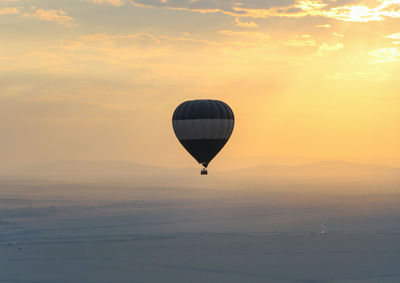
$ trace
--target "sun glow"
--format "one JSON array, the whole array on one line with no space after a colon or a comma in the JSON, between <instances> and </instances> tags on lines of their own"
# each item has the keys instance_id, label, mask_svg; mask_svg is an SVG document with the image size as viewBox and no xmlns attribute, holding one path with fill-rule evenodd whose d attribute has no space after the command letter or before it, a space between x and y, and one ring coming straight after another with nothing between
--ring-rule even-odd
<instances>
[{"instance_id":1,"label":"sun glow","mask_svg":"<svg viewBox=\"0 0 400 283\"><path fill-rule=\"evenodd\" d=\"M350 7L350 10L348 16L349 20L353 21L362 22L366 21L375 20L377 21L382 20L382 16L381 18L380 16L375 14L373 10L369 9L368 7L362 6L352 6L354 7Z\"/></svg>"},{"instance_id":2,"label":"sun glow","mask_svg":"<svg viewBox=\"0 0 400 283\"><path fill-rule=\"evenodd\" d=\"M376 10L370 8L366 6L351 6L349 7L344 7L336 8L331 11L332 17L345 21L358 22L381 21L384 19L382 15Z\"/></svg>"},{"instance_id":3,"label":"sun glow","mask_svg":"<svg viewBox=\"0 0 400 283\"><path fill-rule=\"evenodd\" d=\"M394 18L400 18L400 0L385 0L381 1L379 6L372 8L368 6L359 5L351 6L344 6L332 9L326 13L334 18L336 18L344 21L359 22L382 21L387 17Z\"/></svg>"}]
</instances>

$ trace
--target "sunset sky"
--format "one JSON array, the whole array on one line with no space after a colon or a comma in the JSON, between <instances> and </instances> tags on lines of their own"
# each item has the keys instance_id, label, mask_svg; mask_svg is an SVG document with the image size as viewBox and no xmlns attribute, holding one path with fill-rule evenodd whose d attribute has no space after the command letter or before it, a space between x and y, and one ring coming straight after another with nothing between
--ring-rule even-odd
<instances>
[{"instance_id":1,"label":"sunset sky","mask_svg":"<svg viewBox=\"0 0 400 283\"><path fill-rule=\"evenodd\" d=\"M176 106L187 99L206 98L223 100L231 106L236 116L236 126L230 141L210 167L233 168L264 164L299 164L323 160L336 160L387 165L400 167L400 0L364 1L340 0L333 1L251 0L242 1L213 0L0 0L0 144L1 168L61 160L123 160L172 167L195 167L196 163L185 151L176 139L171 124L171 116Z\"/></svg>"}]
</instances>

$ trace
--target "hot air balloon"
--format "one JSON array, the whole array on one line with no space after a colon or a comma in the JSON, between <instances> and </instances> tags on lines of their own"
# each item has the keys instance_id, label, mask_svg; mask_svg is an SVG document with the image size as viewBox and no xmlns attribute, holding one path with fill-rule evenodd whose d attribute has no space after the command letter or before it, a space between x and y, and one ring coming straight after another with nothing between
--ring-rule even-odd
<instances>
[{"instance_id":1,"label":"hot air balloon","mask_svg":"<svg viewBox=\"0 0 400 283\"><path fill-rule=\"evenodd\" d=\"M177 107L173 113L172 122L174 131L179 141L188 152L195 158L197 162L203 166L201 175L206 175L208 166L212 159L217 155L227 142L233 132L234 124L234 114L230 107L225 103L219 100L204 99L200 100L193 100L184 102Z\"/></svg>"}]
</instances>

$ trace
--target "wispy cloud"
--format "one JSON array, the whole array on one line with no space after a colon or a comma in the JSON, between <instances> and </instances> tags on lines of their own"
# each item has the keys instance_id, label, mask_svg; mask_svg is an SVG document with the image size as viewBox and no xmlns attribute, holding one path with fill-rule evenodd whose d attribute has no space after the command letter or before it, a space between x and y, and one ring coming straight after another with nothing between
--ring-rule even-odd
<instances>
[{"instance_id":1,"label":"wispy cloud","mask_svg":"<svg viewBox=\"0 0 400 283\"><path fill-rule=\"evenodd\" d=\"M400 44L400 33L397 33L393 34L386 36L385 37L393 40L392 43L398 45L396 44Z\"/></svg>"},{"instance_id":2,"label":"wispy cloud","mask_svg":"<svg viewBox=\"0 0 400 283\"><path fill-rule=\"evenodd\" d=\"M320 46L319 51L323 52L326 51L336 51L343 48L344 46L345 45L341 43L337 43L333 45L330 45L326 43L322 43Z\"/></svg>"},{"instance_id":3,"label":"wispy cloud","mask_svg":"<svg viewBox=\"0 0 400 283\"><path fill-rule=\"evenodd\" d=\"M336 33L338 32L333 32L332 34L337 37L340 37L341 38L345 36L342 34Z\"/></svg>"},{"instance_id":4,"label":"wispy cloud","mask_svg":"<svg viewBox=\"0 0 400 283\"><path fill-rule=\"evenodd\" d=\"M329 28L332 26L329 24L324 24L320 25L316 25L317 28Z\"/></svg>"},{"instance_id":5,"label":"wispy cloud","mask_svg":"<svg viewBox=\"0 0 400 283\"><path fill-rule=\"evenodd\" d=\"M400 40L400 33L394 33L396 34L392 34L385 37L387 38L393 39Z\"/></svg>"},{"instance_id":6,"label":"wispy cloud","mask_svg":"<svg viewBox=\"0 0 400 283\"><path fill-rule=\"evenodd\" d=\"M87 0L90 2L97 4L107 4L115 6L121 6L125 4L125 2L121 0Z\"/></svg>"},{"instance_id":7,"label":"wispy cloud","mask_svg":"<svg viewBox=\"0 0 400 283\"><path fill-rule=\"evenodd\" d=\"M297 36L293 39L286 41L285 45L289 46L302 47L308 47L317 46L317 44L315 40L309 35L300 35L302 36Z\"/></svg>"},{"instance_id":8,"label":"wispy cloud","mask_svg":"<svg viewBox=\"0 0 400 283\"><path fill-rule=\"evenodd\" d=\"M30 18L34 18L40 20L40 21L55 22L63 25L69 27L73 26L74 20L75 19L69 16L68 16L66 12L65 11L61 9L57 10L54 9L50 10L41 9L36 9L34 12L30 13L25 13L24 12L23 17Z\"/></svg>"},{"instance_id":9,"label":"wispy cloud","mask_svg":"<svg viewBox=\"0 0 400 283\"><path fill-rule=\"evenodd\" d=\"M12 7L9 7L5 8L0 8L0 15L6 15L19 14L20 12L18 8Z\"/></svg>"},{"instance_id":10,"label":"wispy cloud","mask_svg":"<svg viewBox=\"0 0 400 283\"><path fill-rule=\"evenodd\" d=\"M374 57L373 58L372 62L375 63L385 63L396 62L400 62L400 49L396 47L392 47L390 48L383 48L369 52L369 55Z\"/></svg>"},{"instance_id":11,"label":"wispy cloud","mask_svg":"<svg viewBox=\"0 0 400 283\"><path fill-rule=\"evenodd\" d=\"M258 25L253 21L243 21L238 17L236 17L235 20L236 25L240 27L258 27Z\"/></svg>"}]
</instances>

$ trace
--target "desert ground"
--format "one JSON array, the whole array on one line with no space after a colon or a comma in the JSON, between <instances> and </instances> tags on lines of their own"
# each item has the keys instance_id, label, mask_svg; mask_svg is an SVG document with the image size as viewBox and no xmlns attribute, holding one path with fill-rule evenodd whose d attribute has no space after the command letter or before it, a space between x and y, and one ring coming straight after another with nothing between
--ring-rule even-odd
<instances>
[{"instance_id":1,"label":"desert ground","mask_svg":"<svg viewBox=\"0 0 400 283\"><path fill-rule=\"evenodd\" d=\"M22 180L2 179L0 190L0 282L200 282L400 282L400 197L395 184L376 184L363 191L362 185L310 183L279 185L267 185L263 188L204 188L142 187L128 184L78 183L36 180Z\"/></svg>"}]
</instances>

